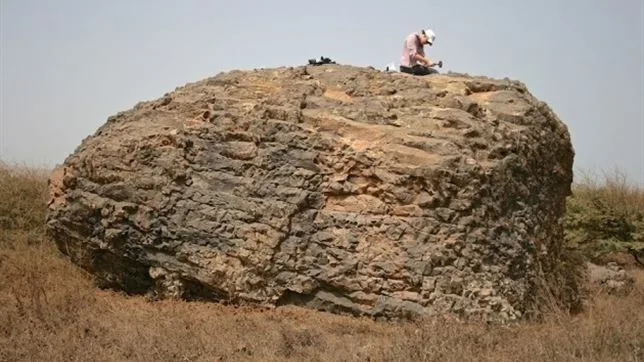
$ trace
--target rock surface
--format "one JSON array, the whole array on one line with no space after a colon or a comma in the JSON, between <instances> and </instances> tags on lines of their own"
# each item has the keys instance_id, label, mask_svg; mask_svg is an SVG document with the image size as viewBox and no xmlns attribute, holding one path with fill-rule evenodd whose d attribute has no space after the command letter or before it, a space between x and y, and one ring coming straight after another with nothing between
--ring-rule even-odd
<instances>
[{"instance_id":1,"label":"rock surface","mask_svg":"<svg viewBox=\"0 0 644 362\"><path fill-rule=\"evenodd\" d=\"M634 277L616 263L611 262L605 266L592 263L589 262L587 265L589 281L590 281L591 287L609 294L622 295L627 295L632 291L635 281Z\"/></svg>"},{"instance_id":2,"label":"rock surface","mask_svg":"<svg viewBox=\"0 0 644 362\"><path fill-rule=\"evenodd\" d=\"M327 65L229 72L181 87L159 99L141 103L112 117L70 155L51 176L48 227L60 250L93 274L102 285L137 293L153 292L163 297L195 298L273 306L296 304L335 312L378 317L404 317L440 313L497 320L517 320L534 309L540 283L558 258L562 240L562 217L572 178L573 151L566 126L519 82L455 74L417 77L349 66Z\"/></svg>"}]
</instances>

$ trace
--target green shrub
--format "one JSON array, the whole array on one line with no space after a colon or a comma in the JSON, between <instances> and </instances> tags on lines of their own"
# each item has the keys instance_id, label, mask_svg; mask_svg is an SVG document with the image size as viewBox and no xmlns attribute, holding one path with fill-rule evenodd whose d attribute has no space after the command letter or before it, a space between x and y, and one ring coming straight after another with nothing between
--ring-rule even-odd
<instances>
[{"instance_id":1,"label":"green shrub","mask_svg":"<svg viewBox=\"0 0 644 362\"><path fill-rule=\"evenodd\" d=\"M628 183L625 176L619 172L609 175L604 175L603 183L595 182L596 178L584 177L582 181L573 185L573 194L567 199L567 210L565 218L565 234L567 246L582 251L588 258L595 259L609 252L629 252L636 255L644 253L644 190Z\"/></svg>"}]
</instances>

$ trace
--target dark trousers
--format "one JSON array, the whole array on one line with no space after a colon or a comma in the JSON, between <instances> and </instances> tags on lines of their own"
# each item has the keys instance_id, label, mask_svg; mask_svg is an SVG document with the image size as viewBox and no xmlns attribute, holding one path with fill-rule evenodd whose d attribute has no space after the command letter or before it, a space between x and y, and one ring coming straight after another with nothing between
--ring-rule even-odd
<instances>
[{"instance_id":1,"label":"dark trousers","mask_svg":"<svg viewBox=\"0 0 644 362\"><path fill-rule=\"evenodd\" d=\"M417 65L412 66L412 67L400 66L400 72L416 75L422 76L432 74L438 73L438 71L432 68L422 65L417 64Z\"/></svg>"}]
</instances>

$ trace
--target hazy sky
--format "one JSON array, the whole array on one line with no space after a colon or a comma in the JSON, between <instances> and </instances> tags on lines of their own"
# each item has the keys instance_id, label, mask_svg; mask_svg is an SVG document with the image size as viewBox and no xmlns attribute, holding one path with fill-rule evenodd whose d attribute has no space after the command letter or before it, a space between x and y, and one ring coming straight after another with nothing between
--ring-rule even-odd
<instances>
[{"instance_id":1,"label":"hazy sky","mask_svg":"<svg viewBox=\"0 0 644 362\"><path fill-rule=\"evenodd\" d=\"M397 59L404 36L411 32L430 26L438 35L429 55L445 62L444 70L524 81L534 95L547 102L568 126L576 153L575 169L622 169L632 181L644 185L644 0L554 0L528 1L512 0L374 1L230 0L178 1L156 0L0 0L2 98L0 137L0 160L48 167L62 162L86 136L92 134L111 115L134 106L138 101L154 99L178 86L229 70L305 64L308 59L325 55L343 64L370 65L380 68Z\"/></svg>"}]
</instances>

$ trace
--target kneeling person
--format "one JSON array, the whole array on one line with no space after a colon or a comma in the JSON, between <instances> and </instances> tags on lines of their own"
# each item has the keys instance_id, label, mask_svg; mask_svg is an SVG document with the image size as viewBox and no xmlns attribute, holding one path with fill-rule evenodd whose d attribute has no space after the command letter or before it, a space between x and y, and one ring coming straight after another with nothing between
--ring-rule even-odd
<instances>
[{"instance_id":1,"label":"kneeling person","mask_svg":"<svg viewBox=\"0 0 644 362\"><path fill-rule=\"evenodd\" d=\"M435 64L431 63L430 59L425 56L424 47L425 44L432 46L436 37L434 32L430 28L416 33L409 34L406 38L403 47L400 62L400 71L406 73L417 75L427 75L437 73L439 72L432 68Z\"/></svg>"}]
</instances>

